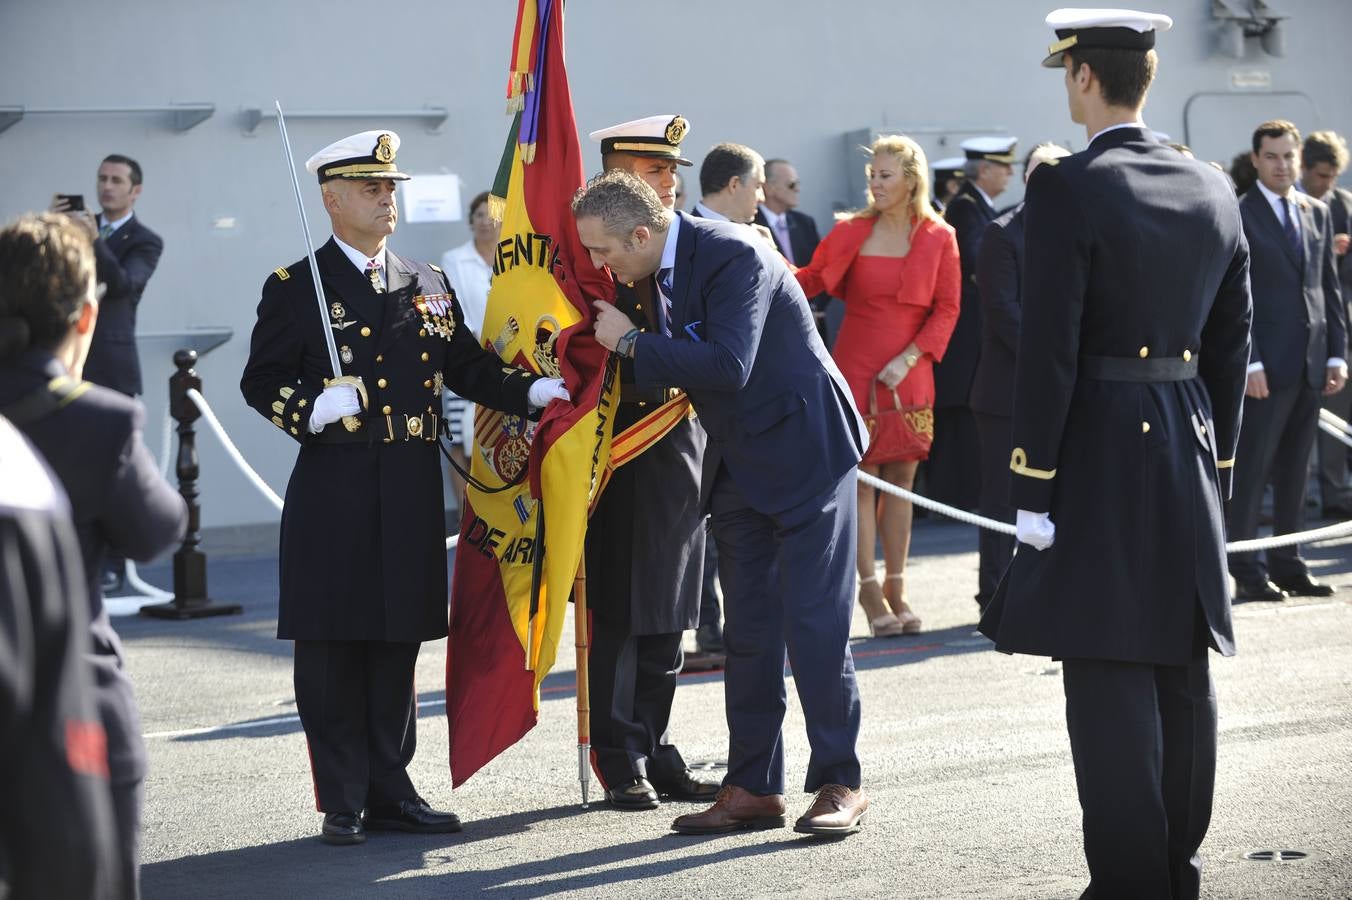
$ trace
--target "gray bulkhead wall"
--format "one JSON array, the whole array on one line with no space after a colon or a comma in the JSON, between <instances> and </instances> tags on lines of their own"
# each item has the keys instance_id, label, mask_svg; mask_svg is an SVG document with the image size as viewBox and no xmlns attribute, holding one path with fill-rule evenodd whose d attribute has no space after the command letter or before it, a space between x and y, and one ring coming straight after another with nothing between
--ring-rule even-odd
<instances>
[{"instance_id":1,"label":"gray bulkhead wall","mask_svg":"<svg viewBox=\"0 0 1352 900\"><path fill-rule=\"evenodd\" d=\"M28 114L0 134L0 221L46 205L54 191L94 195L94 171L105 153L126 152L145 166L146 186L137 214L165 239L165 254L140 307L139 330L160 333L202 326L229 326L235 337L199 362L207 396L245 456L278 491L284 490L295 446L243 403L237 387L262 282L271 270L301 257L300 232L274 120L265 118L249 133L247 109L270 109L275 98L291 111L333 111L333 118L296 118L288 124L298 159L345 134L376 127L395 128L403 138L398 162L410 173L456 172L466 199L490 185L505 138L504 89L516 3L506 0L413 0L391 3L132 0L114 7L75 0L0 0L0 107L57 108L213 103L214 115L182 132L166 113ZM833 210L859 204L863 158L845 136L863 131L912 130L932 155L957 154L956 142L980 128L1019 135L1021 151L1046 138L1083 149L1085 134L1067 119L1059 72L1038 68L1049 34L1042 21L1050 2L972 0L924 2L690 0L679 6L642 0L571 0L567 16L568 62L580 132L653 113L682 113L692 122L686 152L698 164L711 144L730 139L794 161L803 181L802 205L826 231ZM1160 39L1163 64L1146 112L1149 125L1182 141L1186 133L1201 156L1229 162L1259 118L1289 114L1305 132L1320 127L1352 132L1352 96L1345 89L1352 4L1341 0L1284 0L1285 57L1268 57L1251 38L1243 60L1217 54L1210 0L1174 0L1146 5L1175 17L1175 30ZM200 440L204 526L248 525L276 519L209 435ZM401 254L432 261L467 237L466 226L403 223L390 245ZM169 364L143 354L150 411L146 438L158 453ZM417 110L431 105L449 113L435 134L413 117L343 115L347 111ZM302 176L315 241L327 239L326 220L313 179ZM1256 82L1279 94L1260 98L1231 84ZM686 171L688 204L698 198L697 167ZM600 168L594 144L583 143L587 171ZM1016 202L1022 188L1013 184L997 205Z\"/></svg>"}]
</instances>

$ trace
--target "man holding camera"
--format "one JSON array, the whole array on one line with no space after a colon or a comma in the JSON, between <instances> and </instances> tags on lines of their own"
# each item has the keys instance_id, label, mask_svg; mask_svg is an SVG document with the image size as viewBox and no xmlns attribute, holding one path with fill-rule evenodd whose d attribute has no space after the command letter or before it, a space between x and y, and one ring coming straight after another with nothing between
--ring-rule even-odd
<instances>
[{"instance_id":1,"label":"man holding camera","mask_svg":"<svg viewBox=\"0 0 1352 900\"><path fill-rule=\"evenodd\" d=\"M116 153L104 158L97 173L98 198L101 210L97 217L85 205L83 195L56 194L50 211L66 213L86 228L94 242L98 282L107 285L83 376L87 380L131 396L142 393L141 373L135 343L136 311L146 284L155 270L163 249L163 240L138 220L133 211L142 189L142 169L137 161Z\"/></svg>"}]
</instances>

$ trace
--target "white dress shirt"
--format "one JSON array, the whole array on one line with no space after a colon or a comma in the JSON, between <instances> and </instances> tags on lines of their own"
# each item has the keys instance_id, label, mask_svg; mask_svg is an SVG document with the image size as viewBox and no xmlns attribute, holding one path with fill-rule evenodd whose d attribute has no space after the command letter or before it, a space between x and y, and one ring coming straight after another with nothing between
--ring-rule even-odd
<instances>
[{"instance_id":1,"label":"white dress shirt","mask_svg":"<svg viewBox=\"0 0 1352 900\"><path fill-rule=\"evenodd\" d=\"M695 208L698 213L702 217L717 221L731 221L728 217L708 207L700 201L695 204Z\"/></svg>"},{"instance_id":2,"label":"white dress shirt","mask_svg":"<svg viewBox=\"0 0 1352 900\"><path fill-rule=\"evenodd\" d=\"M379 266L378 272L382 287L388 288L388 281L386 277L386 251L383 247L375 257L368 257L360 251L335 236L334 241L365 279L369 264L373 262Z\"/></svg>"},{"instance_id":3,"label":"white dress shirt","mask_svg":"<svg viewBox=\"0 0 1352 900\"><path fill-rule=\"evenodd\" d=\"M760 210L770 230L775 237L781 253L790 263L797 264L797 260L793 256L787 213L776 213L764 205L760 205Z\"/></svg>"}]
</instances>

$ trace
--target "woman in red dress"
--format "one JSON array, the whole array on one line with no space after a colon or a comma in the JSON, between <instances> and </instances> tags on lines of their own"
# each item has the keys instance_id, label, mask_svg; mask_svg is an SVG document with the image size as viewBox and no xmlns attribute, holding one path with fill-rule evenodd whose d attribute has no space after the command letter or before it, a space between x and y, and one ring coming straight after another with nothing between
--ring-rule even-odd
<instances>
[{"instance_id":1,"label":"woman in red dress","mask_svg":"<svg viewBox=\"0 0 1352 900\"><path fill-rule=\"evenodd\" d=\"M872 431L871 444L859 470L910 490L918 463L927 457L933 436L934 362L941 359L958 318L961 276L955 232L933 210L929 201L929 168L923 149L906 136L881 136L870 149L868 207L841 219L821 243L808 266L796 271L800 283L808 297L824 291L844 300L846 312L832 353ZM881 505L876 504L874 488L859 483L858 549L859 599L876 637L919 632L922 623L906 602L904 574L910 541L912 510L910 501L885 493ZM886 576L881 586L877 578L873 548L881 530ZM882 420L876 427L870 414L871 396ZM899 401L903 415L887 414Z\"/></svg>"}]
</instances>

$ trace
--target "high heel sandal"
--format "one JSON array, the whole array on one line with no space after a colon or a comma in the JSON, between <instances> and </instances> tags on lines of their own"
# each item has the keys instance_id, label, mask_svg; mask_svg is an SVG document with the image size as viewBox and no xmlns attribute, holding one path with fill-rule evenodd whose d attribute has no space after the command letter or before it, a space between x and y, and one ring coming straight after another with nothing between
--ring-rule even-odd
<instances>
[{"instance_id":1,"label":"high heel sandal","mask_svg":"<svg viewBox=\"0 0 1352 900\"><path fill-rule=\"evenodd\" d=\"M887 582L901 582L902 586L895 601L887 597L887 602L901 627L901 634L916 634L922 631L922 621L907 604L904 598L904 574L889 574L885 576Z\"/></svg>"},{"instance_id":2,"label":"high heel sandal","mask_svg":"<svg viewBox=\"0 0 1352 900\"><path fill-rule=\"evenodd\" d=\"M874 637L889 637L898 636L904 633L904 624L889 611L876 576L859 579L859 604L863 609L869 622L870 633Z\"/></svg>"}]
</instances>

